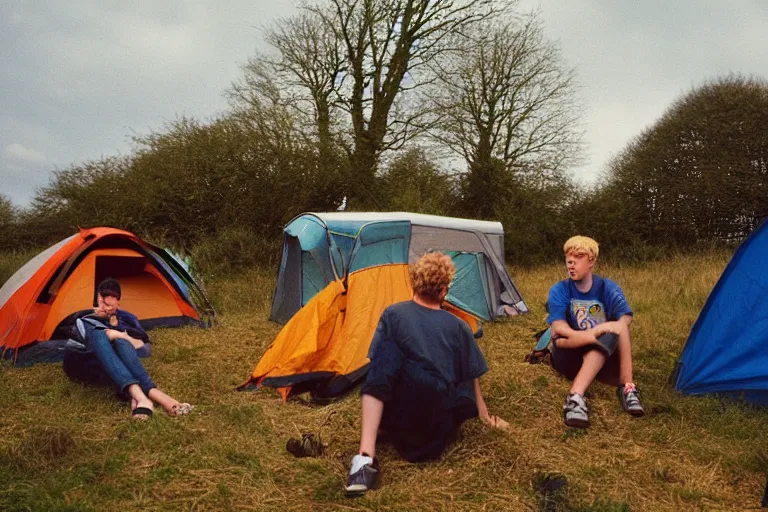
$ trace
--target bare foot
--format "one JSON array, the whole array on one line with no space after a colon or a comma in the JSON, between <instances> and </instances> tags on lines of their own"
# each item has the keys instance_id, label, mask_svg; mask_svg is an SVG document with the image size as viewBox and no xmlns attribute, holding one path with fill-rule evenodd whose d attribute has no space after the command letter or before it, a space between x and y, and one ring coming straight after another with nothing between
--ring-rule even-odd
<instances>
[{"instance_id":1,"label":"bare foot","mask_svg":"<svg viewBox=\"0 0 768 512\"><path fill-rule=\"evenodd\" d=\"M170 416L174 417L186 415L190 413L194 406L188 403L183 403L177 402L170 407L166 409L166 413Z\"/></svg>"},{"instance_id":2,"label":"bare foot","mask_svg":"<svg viewBox=\"0 0 768 512\"><path fill-rule=\"evenodd\" d=\"M510 431L511 429L510 425L508 422L501 418L497 416L492 416L492 422L493 420L492 426L495 428L506 431Z\"/></svg>"}]
</instances>

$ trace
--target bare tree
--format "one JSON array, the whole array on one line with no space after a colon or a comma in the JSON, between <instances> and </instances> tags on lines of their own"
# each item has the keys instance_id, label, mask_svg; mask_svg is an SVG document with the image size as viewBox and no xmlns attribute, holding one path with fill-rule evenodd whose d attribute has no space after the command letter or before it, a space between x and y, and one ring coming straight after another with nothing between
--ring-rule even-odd
<instances>
[{"instance_id":1,"label":"bare tree","mask_svg":"<svg viewBox=\"0 0 768 512\"><path fill-rule=\"evenodd\" d=\"M335 31L326 25L322 16L317 11L305 10L294 16L284 19L266 30L264 39L279 52L279 58L271 62L271 67L280 78L282 83L296 92L295 106L313 120L321 149L332 147L332 136L333 107L338 90L338 81L344 66L341 57L342 43ZM308 104L309 109L303 107Z\"/></svg>"},{"instance_id":2,"label":"bare tree","mask_svg":"<svg viewBox=\"0 0 768 512\"><path fill-rule=\"evenodd\" d=\"M469 37L463 37L464 51L451 55L450 62L439 61L435 67L437 79L430 95L440 119L431 135L463 158L468 165L467 186L469 208L483 216L495 216L489 197L499 197L499 189L522 179L528 186L541 185L562 179L565 166L578 155L581 135L578 126L578 114L574 100L574 71L563 64L555 44L545 39L540 21L535 13L519 18L511 14L489 20L475 26ZM496 192L490 195L489 186Z\"/></svg>"},{"instance_id":3,"label":"bare tree","mask_svg":"<svg viewBox=\"0 0 768 512\"><path fill-rule=\"evenodd\" d=\"M249 60L243 67L243 77L238 81L233 83L226 93L233 108L233 118L243 124L249 131L268 135L267 139L270 143L285 149L293 144L297 138L301 136L299 129L301 123L299 119L300 113L295 108L298 103L295 92L288 89L276 74L274 63L261 54Z\"/></svg>"},{"instance_id":4,"label":"bare tree","mask_svg":"<svg viewBox=\"0 0 768 512\"><path fill-rule=\"evenodd\" d=\"M345 146L354 179L350 197L365 202L369 199L380 156L383 151L399 148L422 130L423 108L410 108L403 94L428 83L420 72L430 60L451 49L446 43L448 35L462 31L472 24L490 15L494 4L492 0L330 0L323 4L306 5L304 9L322 22L323 27L332 32L322 39L338 45L341 68L325 91L332 89L336 97L332 105L348 115L349 133ZM308 70L295 66L306 78ZM294 36L296 31L286 31L279 34ZM283 57L289 55L278 46Z\"/></svg>"}]
</instances>

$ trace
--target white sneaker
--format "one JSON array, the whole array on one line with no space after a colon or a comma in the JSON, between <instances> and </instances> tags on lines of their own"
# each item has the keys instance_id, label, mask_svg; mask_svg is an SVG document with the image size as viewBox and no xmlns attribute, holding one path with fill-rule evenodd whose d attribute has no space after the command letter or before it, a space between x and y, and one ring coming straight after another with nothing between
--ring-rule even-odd
<instances>
[{"instance_id":1,"label":"white sneaker","mask_svg":"<svg viewBox=\"0 0 768 512\"><path fill-rule=\"evenodd\" d=\"M563 416L565 425L570 427L581 428L586 428L590 426L587 406L582 395L575 393L569 393L563 408Z\"/></svg>"},{"instance_id":2,"label":"white sneaker","mask_svg":"<svg viewBox=\"0 0 768 512\"><path fill-rule=\"evenodd\" d=\"M364 454L358 454L353 457L352 463L345 489L345 493L346 497L358 497L374 487L377 481L380 469L377 459L371 457Z\"/></svg>"}]
</instances>

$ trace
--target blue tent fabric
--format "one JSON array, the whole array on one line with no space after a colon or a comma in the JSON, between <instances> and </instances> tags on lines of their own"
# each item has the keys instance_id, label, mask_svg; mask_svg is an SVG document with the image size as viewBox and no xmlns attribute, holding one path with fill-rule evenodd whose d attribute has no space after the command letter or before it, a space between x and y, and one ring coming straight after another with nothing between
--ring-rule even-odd
<instances>
[{"instance_id":1,"label":"blue tent fabric","mask_svg":"<svg viewBox=\"0 0 768 512\"><path fill-rule=\"evenodd\" d=\"M488 286L488 280L484 255L480 253L445 251L453 259L456 271L447 299L454 305L484 320L491 321L493 313L485 292Z\"/></svg>"},{"instance_id":2,"label":"blue tent fabric","mask_svg":"<svg viewBox=\"0 0 768 512\"><path fill-rule=\"evenodd\" d=\"M349 261L356 239L356 235L340 234L342 233L331 232L332 238L337 248L335 256L337 259L337 268L341 269L345 269L349 268Z\"/></svg>"},{"instance_id":3,"label":"blue tent fabric","mask_svg":"<svg viewBox=\"0 0 768 512\"><path fill-rule=\"evenodd\" d=\"M295 305L301 303L302 280L301 265L302 254L300 244L297 237L285 233L284 244L278 276L277 286L274 291L272 304L271 319L283 323L287 322L293 314Z\"/></svg>"},{"instance_id":4,"label":"blue tent fabric","mask_svg":"<svg viewBox=\"0 0 768 512\"><path fill-rule=\"evenodd\" d=\"M692 395L714 393L740 398L758 405L768 406L768 299L768 266L768 222L763 222L744 242L737 250L713 289L692 329L680 358L674 379L675 387L683 393Z\"/></svg>"},{"instance_id":5,"label":"blue tent fabric","mask_svg":"<svg viewBox=\"0 0 768 512\"><path fill-rule=\"evenodd\" d=\"M349 273L359 270L379 265L408 263L408 251L410 240L410 223L406 221L397 221L395 222L387 222L369 223L360 230L351 255Z\"/></svg>"},{"instance_id":6,"label":"blue tent fabric","mask_svg":"<svg viewBox=\"0 0 768 512\"><path fill-rule=\"evenodd\" d=\"M343 267L342 257L333 238L322 220L311 214L306 214L293 219L284 229L283 253L278 275L278 283L274 292L270 319L283 323L288 321L298 307L303 306L322 289L337 278Z\"/></svg>"}]
</instances>

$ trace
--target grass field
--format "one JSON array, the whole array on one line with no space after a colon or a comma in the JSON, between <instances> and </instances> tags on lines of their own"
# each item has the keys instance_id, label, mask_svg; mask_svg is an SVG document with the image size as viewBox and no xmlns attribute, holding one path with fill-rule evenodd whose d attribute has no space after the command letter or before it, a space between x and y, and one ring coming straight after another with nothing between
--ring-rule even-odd
<instances>
[{"instance_id":1,"label":"grass field","mask_svg":"<svg viewBox=\"0 0 768 512\"><path fill-rule=\"evenodd\" d=\"M545 318L544 305L548 286L565 274L559 265L512 272L532 312L528 315L485 326L485 337L479 341L491 369L482 381L490 411L510 421L511 433L491 430L474 419L463 426L460 438L437 463L407 464L385 445L378 451L383 467L383 488L353 502L342 497L342 487L349 462L357 448L359 428L359 397L355 395L321 408L297 399L283 405L273 391L236 392L280 327L267 320L274 272L248 272L207 283L220 313L218 325L211 329L162 330L153 332L153 356L146 364L158 384L171 394L198 405L190 416L173 419L157 413L149 423L131 422L128 405L115 400L110 390L83 387L68 382L59 364L0 368L0 510L286 510L560 510L589 511L742 510L758 507L768 468L764 458L768 413L735 402L680 396L668 387L667 380L693 321L729 257L725 252L695 257L679 257L643 266L602 267L599 272L620 282L636 314L632 329L637 381L648 415L636 420L621 412L612 388L594 385L589 396L593 426L587 431L570 430L562 425L560 410L568 385L547 366L522 362ZM287 439L303 432L317 432L328 446L323 457L297 459L284 450ZM567 477L567 490L544 499L537 488L553 474Z\"/></svg>"}]
</instances>

